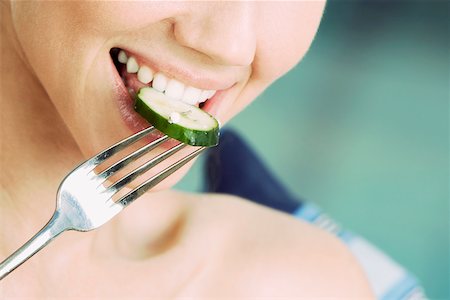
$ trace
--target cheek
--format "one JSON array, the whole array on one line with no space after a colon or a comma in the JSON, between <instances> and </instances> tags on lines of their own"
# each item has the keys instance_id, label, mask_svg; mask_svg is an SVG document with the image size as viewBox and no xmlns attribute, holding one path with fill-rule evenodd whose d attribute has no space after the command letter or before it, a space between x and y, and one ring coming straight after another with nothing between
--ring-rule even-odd
<instances>
[{"instance_id":1,"label":"cheek","mask_svg":"<svg viewBox=\"0 0 450 300\"><path fill-rule=\"evenodd\" d=\"M308 50L318 29L325 5L325 1L303 1L301 2L259 2L262 13L259 15L265 18L260 19L257 28L257 50L255 59L252 65L252 73L250 79L229 111L224 119L228 120L241 111L269 86L273 81L283 75L298 63L303 57ZM267 22L267 18L273 20L272 22Z\"/></svg>"},{"instance_id":2,"label":"cheek","mask_svg":"<svg viewBox=\"0 0 450 300\"><path fill-rule=\"evenodd\" d=\"M23 53L38 79L50 97L55 102L66 102L68 94L78 96L76 90L70 90L71 83L83 85L82 78L96 54L96 49L100 43L92 36L88 34L86 29L81 26L80 17L75 10L70 12L62 2L38 1L26 1L22 2L16 1L14 6L13 15L15 28Z\"/></svg>"},{"instance_id":3,"label":"cheek","mask_svg":"<svg viewBox=\"0 0 450 300\"><path fill-rule=\"evenodd\" d=\"M141 29L152 23L171 17L184 9L185 4L169 1L93 1L87 0L80 4L81 1L63 1L62 9L64 14L75 21L73 26L87 28L91 34L107 37Z\"/></svg>"},{"instance_id":4,"label":"cheek","mask_svg":"<svg viewBox=\"0 0 450 300\"><path fill-rule=\"evenodd\" d=\"M107 51L105 44L111 39L139 29L168 16L174 14L175 5L156 2L133 2L87 1L80 4L80 1L12 1L12 10L14 25L22 49L34 72L52 100L56 102L67 94L67 88L84 85L83 79L101 50ZM77 94L80 89L76 89L69 92L77 99L82 94Z\"/></svg>"},{"instance_id":5,"label":"cheek","mask_svg":"<svg viewBox=\"0 0 450 300\"><path fill-rule=\"evenodd\" d=\"M260 80L271 82L284 74L299 62L309 48L318 29L325 5L325 1L303 1L299 2L263 2L262 7L265 13L261 14L266 19L259 22L263 25L258 26L258 49L254 66L254 76ZM267 22L267 18L273 19L273 22Z\"/></svg>"}]
</instances>

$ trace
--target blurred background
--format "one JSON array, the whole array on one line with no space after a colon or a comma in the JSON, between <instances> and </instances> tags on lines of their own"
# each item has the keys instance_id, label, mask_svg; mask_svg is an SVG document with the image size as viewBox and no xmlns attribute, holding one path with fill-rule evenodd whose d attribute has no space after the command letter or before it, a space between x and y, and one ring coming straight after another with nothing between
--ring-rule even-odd
<instances>
[{"instance_id":1,"label":"blurred background","mask_svg":"<svg viewBox=\"0 0 450 300\"><path fill-rule=\"evenodd\" d=\"M450 270L449 229L449 101L450 88L449 1L359 1L328 1L322 24L310 51L299 65L265 92L247 109L227 125L241 133L289 189L300 198L316 203L345 227L363 236L384 251L418 277L431 299L449 299ZM177 187L181 189L195 191L201 189L202 162L200 160Z\"/></svg>"}]
</instances>

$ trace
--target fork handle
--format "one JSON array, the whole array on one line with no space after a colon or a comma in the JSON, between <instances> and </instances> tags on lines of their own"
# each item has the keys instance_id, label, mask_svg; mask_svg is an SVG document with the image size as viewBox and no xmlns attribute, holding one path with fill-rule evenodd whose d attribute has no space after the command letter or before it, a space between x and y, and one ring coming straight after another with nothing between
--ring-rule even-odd
<instances>
[{"instance_id":1,"label":"fork handle","mask_svg":"<svg viewBox=\"0 0 450 300\"><path fill-rule=\"evenodd\" d=\"M12 254L6 259L0 263L0 280L1 280L23 263L44 247L54 239L54 238L67 229L61 219L60 215L58 211L56 211L50 220L43 228L21 247Z\"/></svg>"}]
</instances>

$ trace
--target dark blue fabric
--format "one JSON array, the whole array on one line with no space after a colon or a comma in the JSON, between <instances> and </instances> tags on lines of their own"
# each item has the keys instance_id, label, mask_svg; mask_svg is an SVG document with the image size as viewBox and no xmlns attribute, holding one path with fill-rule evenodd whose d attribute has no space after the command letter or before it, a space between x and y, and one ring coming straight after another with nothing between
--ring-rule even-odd
<instances>
[{"instance_id":1,"label":"dark blue fabric","mask_svg":"<svg viewBox=\"0 0 450 300\"><path fill-rule=\"evenodd\" d=\"M222 130L219 145L208 150L206 154L205 173L205 189L207 192L231 194L236 195L269 207L286 212L290 214L299 208L301 201L290 193L277 179L263 163L257 155L244 141L236 132L229 130Z\"/></svg>"}]
</instances>

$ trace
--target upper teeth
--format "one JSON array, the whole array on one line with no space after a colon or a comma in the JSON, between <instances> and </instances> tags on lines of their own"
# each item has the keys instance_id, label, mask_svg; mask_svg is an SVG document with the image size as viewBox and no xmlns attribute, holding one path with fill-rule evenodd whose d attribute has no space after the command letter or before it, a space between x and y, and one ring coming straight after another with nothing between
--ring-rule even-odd
<instances>
[{"instance_id":1,"label":"upper teeth","mask_svg":"<svg viewBox=\"0 0 450 300\"><path fill-rule=\"evenodd\" d=\"M205 101L213 97L217 90L203 90L185 84L173 78L169 78L162 73L158 72L155 73L150 67L144 65L140 66L134 57L129 57L122 49L118 55L118 61L126 65L127 73L137 73L137 79L144 84L148 84L152 81L152 87L157 90L164 93L171 98L175 100L180 100L189 104L194 105Z\"/></svg>"},{"instance_id":2,"label":"upper teeth","mask_svg":"<svg viewBox=\"0 0 450 300\"><path fill-rule=\"evenodd\" d=\"M130 73L137 73L139 69L139 66L135 58L134 57L130 57L127 61L126 68L127 66L127 72Z\"/></svg>"},{"instance_id":3,"label":"upper teeth","mask_svg":"<svg viewBox=\"0 0 450 300\"><path fill-rule=\"evenodd\" d=\"M153 73L154 73L150 68L146 66L142 66L139 70L137 76L138 80L141 82L146 84L150 83L153 79Z\"/></svg>"}]
</instances>

